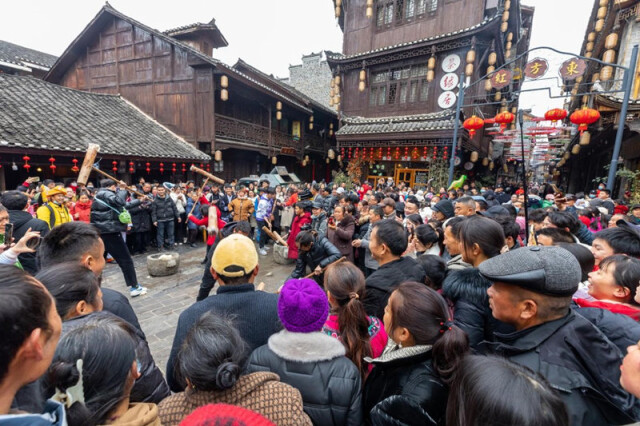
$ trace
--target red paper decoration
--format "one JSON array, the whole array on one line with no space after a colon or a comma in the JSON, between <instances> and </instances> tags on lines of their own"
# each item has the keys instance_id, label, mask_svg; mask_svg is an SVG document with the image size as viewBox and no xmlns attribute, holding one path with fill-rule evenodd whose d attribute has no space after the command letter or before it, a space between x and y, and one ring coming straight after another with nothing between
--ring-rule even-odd
<instances>
[{"instance_id":1,"label":"red paper decoration","mask_svg":"<svg viewBox=\"0 0 640 426\"><path fill-rule=\"evenodd\" d=\"M25 164L23 166L28 172L31 167L32 166L28 164L28 162L30 159L30 157L26 155L22 158L25 162Z\"/></svg>"},{"instance_id":2,"label":"red paper decoration","mask_svg":"<svg viewBox=\"0 0 640 426\"><path fill-rule=\"evenodd\" d=\"M164 164L162 161L159 165L159 167L160 173L164 173Z\"/></svg>"},{"instance_id":3,"label":"red paper decoration","mask_svg":"<svg viewBox=\"0 0 640 426\"><path fill-rule=\"evenodd\" d=\"M183 174L186 173L186 164L184 163L182 163L182 172Z\"/></svg>"},{"instance_id":4,"label":"red paper decoration","mask_svg":"<svg viewBox=\"0 0 640 426\"><path fill-rule=\"evenodd\" d=\"M117 173L118 169L118 162L114 160L113 162L112 160L112 169L114 173Z\"/></svg>"},{"instance_id":5,"label":"red paper decoration","mask_svg":"<svg viewBox=\"0 0 640 426\"><path fill-rule=\"evenodd\" d=\"M387 150L387 159L390 159L391 157L391 147L388 147Z\"/></svg>"},{"instance_id":6,"label":"red paper decoration","mask_svg":"<svg viewBox=\"0 0 640 426\"><path fill-rule=\"evenodd\" d=\"M560 120L564 120L567 116L567 111L563 109L558 108L554 108L546 112L544 116L546 120L550 120L553 124Z\"/></svg>"},{"instance_id":7,"label":"red paper decoration","mask_svg":"<svg viewBox=\"0 0 640 426\"><path fill-rule=\"evenodd\" d=\"M148 162L146 162L146 170L148 174L149 174L151 170L150 167L150 163Z\"/></svg>"},{"instance_id":8,"label":"red paper decoration","mask_svg":"<svg viewBox=\"0 0 640 426\"><path fill-rule=\"evenodd\" d=\"M514 121L515 115L510 112L506 111L498 114L494 117L495 123L500 123L500 132L503 132L505 128L506 130L507 125Z\"/></svg>"},{"instance_id":9,"label":"red paper decoration","mask_svg":"<svg viewBox=\"0 0 640 426\"><path fill-rule=\"evenodd\" d=\"M176 172L176 163L172 163L172 173L175 174Z\"/></svg>"},{"instance_id":10,"label":"red paper decoration","mask_svg":"<svg viewBox=\"0 0 640 426\"><path fill-rule=\"evenodd\" d=\"M423 156L425 159L428 155L428 150L427 146L424 146L423 149Z\"/></svg>"},{"instance_id":11,"label":"red paper decoration","mask_svg":"<svg viewBox=\"0 0 640 426\"><path fill-rule=\"evenodd\" d=\"M463 124L463 127L469 131L469 138L473 138L477 130L481 129L484 125L484 120L483 120L475 115L473 115L473 116L465 120Z\"/></svg>"},{"instance_id":12,"label":"red paper decoration","mask_svg":"<svg viewBox=\"0 0 640 426\"><path fill-rule=\"evenodd\" d=\"M135 167L134 162L130 161L129 164L129 171L130 173L134 173L135 171Z\"/></svg>"},{"instance_id":13,"label":"red paper decoration","mask_svg":"<svg viewBox=\"0 0 640 426\"><path fill-rule=\"evenodd\" d=\"M399 159L399 154L400 152L399 147L396 147L395 154L395 159Z\"/></svg>"},{"instance_id":14,"label":"red paper decoration","mask_svg":"<svg viewBox=\"0 0 640 426\"><path fill-rule=\"evenodd\" d=\"M574 124L579 124L578 129L581 135L587 129L589 125L594 123L600 119L600 114L597 110L585 107L585 108L579 110L572 113L570 117L570 121Z\"/></svg>"},{"instance_id":15,"label":"red paper decoration","mask_svg":"<svg viewBox=\"0 0 640 426\"><path fill-rule=\"evenodd\" d=\"M210 165L208 162L206 165L206 171L209 172L210 172Z\"/></svg>"},{"instance_id":16,"label":"red paper decoration","mask_svg":"<svg viewBox=\"0 0 640 426\"><path fill-rule=\"evenodd\" d=\"M444 148L443 156L443 160L445 160L446 161L448 157L448 148L446 145Z\"/></svg>"},{"instance_id":17,"label":"red paper decoration","mask_svg":"<svg viewBox=\"0 0 640 426\"><path fill-rule=\"evenodd\" d=\"M79 172L79 168L77 166L78 160L74 158L73 160L72 158L72 163L74 164L71 169L72 171L76 173Z\"/></svg>"},{"instance_id":18,"label":"red paper decoration","mask_svg":"<svg viewBox=\"0 0 640 426\"><path fill-rule=\"evenodd\" d=\"M52 155L49 160L50 164L51 163L49 167L51 170L54 174L57 167L55 164L55 159Z\"/></svg>"}]
</instances>

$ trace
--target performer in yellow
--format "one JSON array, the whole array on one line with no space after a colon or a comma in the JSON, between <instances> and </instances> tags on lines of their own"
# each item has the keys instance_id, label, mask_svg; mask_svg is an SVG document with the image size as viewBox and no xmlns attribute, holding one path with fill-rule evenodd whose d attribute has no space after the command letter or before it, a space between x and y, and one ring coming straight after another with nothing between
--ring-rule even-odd
<instances>
[{"instance_id":1,"label":"performer in yellow","mask_svg":"<svg viewBox=\"0 0 640 426\"><path fill-rule=\"evenodd\" d=\"M48 224L51 230L54 226L73 221L72 217L67 208L65 202L66 190L62 187L58 186L46 191L47 202L39 207L36 212L37 218L43 220Z\"/></svg>"}]
</instances>

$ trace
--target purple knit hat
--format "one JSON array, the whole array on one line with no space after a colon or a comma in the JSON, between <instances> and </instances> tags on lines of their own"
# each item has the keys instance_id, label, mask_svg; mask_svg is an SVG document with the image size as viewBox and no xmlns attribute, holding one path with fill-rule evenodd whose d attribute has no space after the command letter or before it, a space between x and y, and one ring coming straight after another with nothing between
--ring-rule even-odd
<instances>
[{"instance_id":1,"label":"purple knit hat","mask_svg":"<svg viewBox=\"0 0 640 426\"><path fill-rule=\"evenodd\" d=\"M292 279L286 282L281 291L278 301L278 313L281 321L285 329L292 332L306 333L320 331L328 318L329 309L329 305L326 293L323 290L314 280L306 278L300 279Z\"/></svg>"}]
</instances>

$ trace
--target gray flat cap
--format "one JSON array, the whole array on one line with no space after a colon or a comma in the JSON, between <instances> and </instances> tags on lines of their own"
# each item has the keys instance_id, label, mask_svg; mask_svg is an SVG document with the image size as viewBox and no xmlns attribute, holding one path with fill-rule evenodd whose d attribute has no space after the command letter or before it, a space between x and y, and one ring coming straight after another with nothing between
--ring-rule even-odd
<instances>
[{"instance_id":1,"label":"gray flat cap","mask_svg":"<svg viewBox=\"0 0 640 426\"><path fill-rule=\"evenodd\" d=\"M527 290L542 294L553 296L571 296L577 290L581 277L581 268L575 256L568 251L560 247L552 246L546 247L537 246L521 248L505 253L480 263L479 272L490 281L516 285Z\"/></svg>"}]
</instances>

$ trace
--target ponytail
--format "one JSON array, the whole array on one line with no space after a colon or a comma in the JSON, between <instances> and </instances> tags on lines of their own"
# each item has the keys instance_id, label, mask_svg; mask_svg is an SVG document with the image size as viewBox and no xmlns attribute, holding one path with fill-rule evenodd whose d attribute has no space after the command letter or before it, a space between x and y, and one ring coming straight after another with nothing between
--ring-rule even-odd
<instances>
[{"instance_id":1,"label":"ponytail","mask_svg":"<svg viewBox=\"0 0 640 426\"><path fill-rule=\"evenodd\" d=\"M433 358L433 365L442 380L446 384L450 384L453 380L455 374L458 370L461 362L469 349L469 340L467 334L452 322L450 327L441 334L433 344L432 350Z\"/></svg>"}]
</instances>

